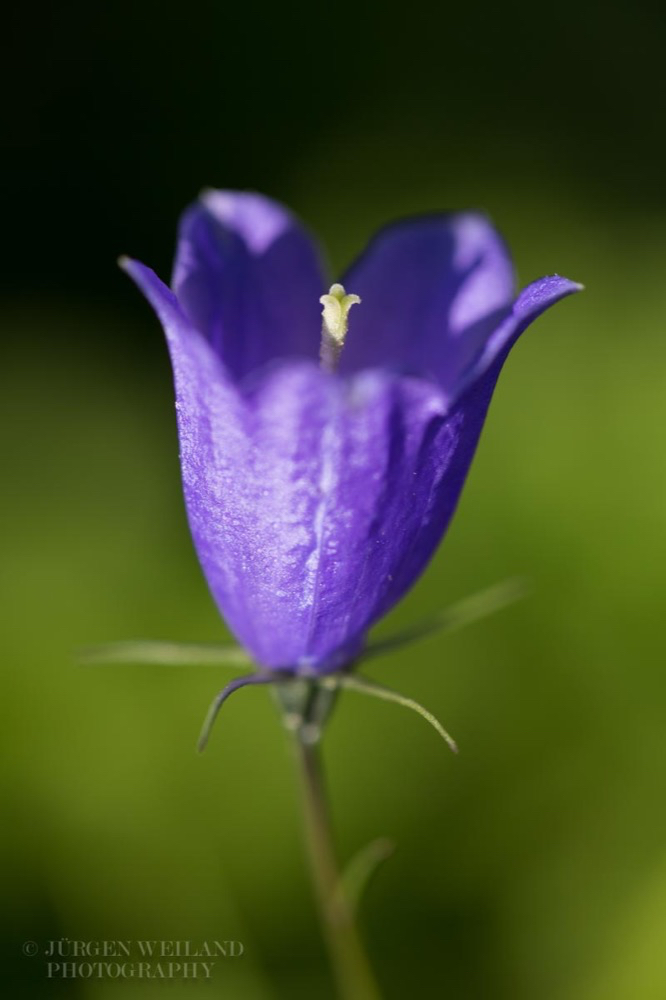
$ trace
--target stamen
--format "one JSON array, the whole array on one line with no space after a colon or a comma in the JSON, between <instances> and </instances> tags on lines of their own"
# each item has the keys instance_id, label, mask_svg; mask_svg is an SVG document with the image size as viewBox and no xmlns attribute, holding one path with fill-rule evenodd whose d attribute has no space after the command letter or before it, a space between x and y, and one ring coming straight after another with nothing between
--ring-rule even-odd
<instances>
[{"instance_id":1,"label":"stamen","mask_svg":"<svg viewBox=\"0 0 666 1000\"><path fill-rule=\"evenodd\" d=\"M323 306L322 314L323 318L320 353L321 367L332 372L336 371L344 344L348 326L348 314L351 307L361 301L358 295L352 294L347 294L343 286L337 283L332 285L328 293L319 298Z\"/></svg>"}]
</instances>

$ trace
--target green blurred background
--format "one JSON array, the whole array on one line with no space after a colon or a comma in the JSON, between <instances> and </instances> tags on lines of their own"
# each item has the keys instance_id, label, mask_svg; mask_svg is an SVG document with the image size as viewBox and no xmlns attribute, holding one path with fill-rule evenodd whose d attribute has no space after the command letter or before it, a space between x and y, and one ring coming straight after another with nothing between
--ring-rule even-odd
<instances>
[{"instance_id":1,"label":"green blurred background","mask_svg":"<svg viewBox=\"0 0 666 1000\"><path fill-rule=\"evenodd\" d=\"M345 694L330 726L325 751L340 847L346 857L378 834L393 837L398 849L370 886L361 919L386 997L439 995L480 1000L658 1000L666 996L666 678L663 671L666 359L663 25L647 5L535 7L527 2L431 9L416 2L396 12L345 2L326 9L166 2L18 9L4 70L2 330L2 769L3 983L12 997L149 1000L153 997L308 998L333 996L303 860L290 749L267 691L246 691L230 703L203 758L193 752L201 717L226 676L210 669L82 668L73 655L85 643L135 637L218 640L226 635L203 581L189 538L181 498L170 372L158 324L114 261L126 251L168 275L178 212L206 185L259 189L290 204L323 239L336 272L346 265L380 223L410 212L479 207L494 217L513 249L522 283L554 270L586 283L587 292L556 307L520 343L505 369L456 519L436 559L414 591L379 629L384 634L498 580L520 573L533 582L530 598L458 635L435 637L369 666L367 673L425 702L457 736L462 752L454 759L423 721L395 707ZM24 940L79 939L241 940L244 956L219 962L211 984L46 980L43 957L25 957Z\"/></svg>"}]
</instances>

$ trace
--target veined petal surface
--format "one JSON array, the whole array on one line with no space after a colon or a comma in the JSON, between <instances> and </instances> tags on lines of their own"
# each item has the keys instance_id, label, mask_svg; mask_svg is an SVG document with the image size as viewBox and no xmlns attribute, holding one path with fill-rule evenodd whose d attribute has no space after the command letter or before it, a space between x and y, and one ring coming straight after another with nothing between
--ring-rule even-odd
<instances>
[{"instance_id":1,"label":"veined petal surface","mask_svg":"<svg viewBox=\"0 0 666 1000\"><path fill-rule=\"evenodd\" d=\"M239 379L272 360L291 357L317 358L321 325L319 298L326 289L317 249L312 239L291 213L277 203L258 194L208 190L183 215L180 223L172 287L189 322L205 336L233 378Z\"/></svg>"},{"instance_id":2,"label":"veined petal surface","mask_svg":"<svg viewBox=\"0 0 666 1000\"><path fill-rule=\"evenodd\" d=\"M380 231L342 279L348 291L360 295L363 305L352 315L350 335L343 356L341 370L347 372L378 366L426 377L438 382L448 395L453 391L459 372L466 369L489 335L505 317L515 296L515 280L510 255L501 237L482 214L468 213L436 215L397 222Z\"/></svg>"}]
</instances>

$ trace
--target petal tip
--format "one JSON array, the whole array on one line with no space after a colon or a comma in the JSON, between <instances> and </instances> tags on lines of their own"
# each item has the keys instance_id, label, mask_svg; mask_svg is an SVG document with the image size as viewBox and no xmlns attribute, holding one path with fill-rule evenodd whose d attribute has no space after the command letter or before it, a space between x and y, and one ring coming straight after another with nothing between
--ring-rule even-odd
<instances>
[{"instance_id":1,"label":"petal tip","mask_svg":"<svg viewBox=\"0 0 666 1000\"><path fill-rule=\"evenodd\" d=\"M241 190L206 188L200 192L198 203L209 216L220 224L231 229L241 237L253 254L261 255L280 237L294 225L294 218L292 213L276 200L250 190Z\"/></svg>"},{"instance_id":2,"label":"petal tip","mask_svg":"<svg viewBox=\"0 0 666 1000\"><path fill-rule=\"evenodd\" d=\"M556 274L552 276L553 292L552 297L554 302L569 296L585 290L585 286L581 283L572 280L560 275Z\"/></svg>"},{"instance_id":3,"label":"petal tip","mask_svg":"<svg viewBox=\"0 0 666 1000\"><path fill-rule=\"evenodd\" d=\"M558 301L583 289L582 284L571 280L561 275L554 273L539 278L523 288L513 306L514 318L520 317L524 320L528 317L532 320Z\"/></svg>"},{"instance_id":4,"label":"petal tip","mask_svg":"<svg viewBox=\"0 0 666 1000\"><path fill-rule=\"evenodd\" d=\"M547 281L559 284L565 294L573 293L584 290L585 286L581 283L574 281L556 273L546 276L540 281Z\"/></svg>"},{"instance_id":5,"label":"petal tip","mask_svg":"<svg viewBox=\"0 0 666 1000\"><path fill-rule=\"evenodd\" d=\"M121 254L117 259L117 264L120 269L138 283L140 274L145 265L142 265L140 261L125 254Z\"/></svg>"},{"instance_id":6,"label":"petal tip","mask_svg":"<svg viewBox=\"0 0 666 1000\"><path fill-rule=\"evenodd\" d=\"M204 186L199 192L197 200L202 206L209 210L212 210L217 200L227 194L224 190L218 189L212 186Z\"/></svg>"}]
</instances>

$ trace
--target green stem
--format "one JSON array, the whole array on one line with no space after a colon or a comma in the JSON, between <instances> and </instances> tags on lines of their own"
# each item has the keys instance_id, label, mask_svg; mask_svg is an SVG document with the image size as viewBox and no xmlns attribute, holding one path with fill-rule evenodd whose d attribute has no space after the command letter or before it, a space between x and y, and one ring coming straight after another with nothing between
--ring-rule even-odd
<instances>
[{"instance_id":1,"label":"green stem","mask_svg":"<svg viewBox=\"0 0 666 1000\"><path fill-rule=\"evenodd\" d=\"M350 907L341 891L341 885L332 838L330 821L319 754L317 745L303 738L303 733L296 731L295 745L300 775L306 837L312 873L323 929L341 997L345 1000L379 1000L380 995L357 931Z\"/></svg>"}]
</instances>

